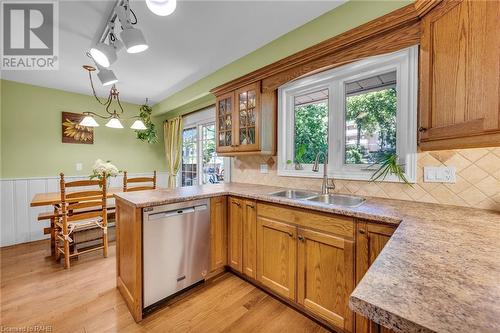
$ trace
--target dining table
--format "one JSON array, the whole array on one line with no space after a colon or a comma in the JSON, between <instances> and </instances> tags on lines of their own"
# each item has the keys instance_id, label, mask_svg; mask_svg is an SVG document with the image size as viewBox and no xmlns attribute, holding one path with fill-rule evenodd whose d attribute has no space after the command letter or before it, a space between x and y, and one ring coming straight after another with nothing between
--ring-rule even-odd
<instances>
[{"instance_id":1,"label":"dining table","mask_svg":"<svg viewBox=\"0 0 500 333\"><path fill-rule=\"evenodd\" d=\"M30 203L30 207L34 207L51 206L54 208L53 213L40 213L38 216L38 221L43 221L50 220L50 227L44 229L44 234L50 234L51 244L51 256L54 257L55 255L55 249L54 245L56 236L54 232L54 226L55 220L58 216L57 211L58 211L57 207L61 204L61 192L49 192L45 193L36 193ZM106 195L107 199L113 199L114 194L118 193L123 192L123 188L111 188L107 190ZM114 205L110 205L107 209L114 209Z\"/></svg>"}]
</instances>

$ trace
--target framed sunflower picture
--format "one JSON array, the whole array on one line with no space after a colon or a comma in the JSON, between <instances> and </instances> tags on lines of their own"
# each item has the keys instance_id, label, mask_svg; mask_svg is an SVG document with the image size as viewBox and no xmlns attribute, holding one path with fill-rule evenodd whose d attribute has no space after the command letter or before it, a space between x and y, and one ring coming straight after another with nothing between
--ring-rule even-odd
<instances>
[{"instance_id":1,"label":"framed sunflower picture","mask_svg":"<svg viewBox=\"0 0 500 333\"><path fill-rule=\"evenodd\" d=\"M62 112L62 143L87 144L94 144L94 130L92 127L80 126L79 123L85 117L81 114L68 112Z\"/></svg>"}]
</instances>

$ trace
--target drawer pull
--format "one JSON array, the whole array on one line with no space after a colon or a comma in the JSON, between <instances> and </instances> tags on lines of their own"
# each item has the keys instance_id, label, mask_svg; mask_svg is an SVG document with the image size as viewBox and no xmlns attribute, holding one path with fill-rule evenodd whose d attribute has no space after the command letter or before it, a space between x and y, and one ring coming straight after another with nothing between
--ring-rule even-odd
<instances>
[{"instance_id":1,"label":"drawer pull","mask_svg":"<svg viewBox=\"0 0 500 333\"><path fill-rule=\"evenodd\" d=\"M359 233L361 234L365 234L365 230L361 229L359 229Z\"/></svg>"},{"instance_id":2,"label":"drawer pull","mask_svg":"<svg viewBox=\"0 0 500 333\"><path fill-rule=\"evenodd\" d=\"M303 241L301 242L305 241L305 238L301 235L299 235L298 238L298 240Z\"/></svg>"},{"instance_id":3,"label":"drawer pull","mask_svg":"<svg viewBox=\"0 0 500 333\"><path fill-rule=\"evenodd\" d=\"M422 133L428 130L426 129L428 128L423 127L419 127L418 130L421 134Z\"/></svg>"}]
</instances>

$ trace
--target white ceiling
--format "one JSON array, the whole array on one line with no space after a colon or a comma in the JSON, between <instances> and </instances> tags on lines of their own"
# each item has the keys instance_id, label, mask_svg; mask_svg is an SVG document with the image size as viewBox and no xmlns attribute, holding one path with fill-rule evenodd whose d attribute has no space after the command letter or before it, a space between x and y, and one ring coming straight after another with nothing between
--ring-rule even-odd
<instances>
[{"instance_id":1,"label":"white ceiling","mask_svg":"<svg viewBox=\"0 0 500 333\"><path fill-rule=\"evenodd\" d=\"M156 103L213 72L345 2L345 0L313 1L181 1L173 14L166 17L156 16L147 9L144 1L132 1L131 7L137 15L139 21L137 27L142 30L150 46L148 50L139 54L128 54L124 51L119 52L118 61L111 66L119 80L118 86L122 100L141 104L147 96L152 103ZM1 76L5 79L86 94L91 93L86 73L80 66L91 63L85 54L103 22L108 16L115 1L59 1L59 32L60 65L58 71L3 71ZM97 81L96 86L100 95L107 95L106 90Z\"/></svg>"}]
</instances>

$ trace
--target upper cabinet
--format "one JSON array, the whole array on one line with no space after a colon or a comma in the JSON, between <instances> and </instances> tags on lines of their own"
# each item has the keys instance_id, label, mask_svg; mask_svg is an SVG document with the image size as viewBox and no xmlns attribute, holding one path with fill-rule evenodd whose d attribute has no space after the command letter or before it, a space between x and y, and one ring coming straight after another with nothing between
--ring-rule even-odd
<instances>
[{"instance_id":1,"label":"upper cabinet","mask_svg":"<svg viewBox=\"0 0 500 333\"><path fill-rule=\"evenodd\" d=\"M217 153L220 155L232 156L236 155L265 154L271 155L275 153L276 109L276 92L264 93L261 92L261 81L244 86L229 92L218 95L216 100L217 142Z\"/></svg>"},{"instance_id":2,"label":"upper cabinet","mask_svg":"<svg viewBox=\"0 0 500 333\"><path fill-rule=\"evenodd\" d=\"M419 143L422 150L462 148L500 145L500 111L499 107L500 55L500 1L484 1L464 0L462 1L443 1L424 14L421 23L422 31L420 51L420 114Z\"/></svg>"}]
</instances>

